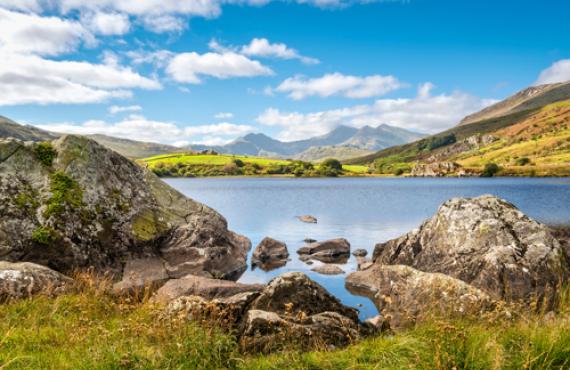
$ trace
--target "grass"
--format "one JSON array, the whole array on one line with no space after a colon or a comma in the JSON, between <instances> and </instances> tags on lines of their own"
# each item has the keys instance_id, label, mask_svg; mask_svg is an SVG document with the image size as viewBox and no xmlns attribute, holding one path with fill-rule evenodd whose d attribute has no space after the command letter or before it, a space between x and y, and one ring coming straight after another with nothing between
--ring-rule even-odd
<instances>
[{"instance_id":1,"label":"grass","mask_svg":"<svg viewBox=\"0 0 570 370\"><path fill-rule=\"evenodd\" d=\"M557 315L550 318L530 312L513 313L509 318L503 314L457 320L435 319L394 335L380 335L366 339L342 349L301 353L296 351L276 353L266 356L241 354L235 337L210 322L186 322L163 314L163 309L146 302L118 299L106 294L101 283L80 277L81 287L77 291L56 298L38 297L0 305L0 369L267 369L537 369L570 369L570 290L563 291Z\"/></svg>"},{"instance_id":2,"label":"grass","mask_svg":"<svg viewBox=\"0 0 570 370\"><path fill-rule=\"evenodd\" d=\"M294 167L312 165L307 162L259 157L255 157L239 155L212 154L175 153L150 157L140 160L150 169L159 175L166 176L171 176L173 175L190 177L199 176L213 176L236 175L254 176L267 175L294 175L293 171L283 171L279 168L290 166ZM369 171L368 166L360 165L343 165L343 175L353 176L366 175ZM241 169L232 168L232 164L237 162L241 161L243 165ZM318 171L313 171L309 174L307 170L304 176L318 176ZM315 163L314 168L317 170L321 167Z\"/></svg>"}]
</instances>

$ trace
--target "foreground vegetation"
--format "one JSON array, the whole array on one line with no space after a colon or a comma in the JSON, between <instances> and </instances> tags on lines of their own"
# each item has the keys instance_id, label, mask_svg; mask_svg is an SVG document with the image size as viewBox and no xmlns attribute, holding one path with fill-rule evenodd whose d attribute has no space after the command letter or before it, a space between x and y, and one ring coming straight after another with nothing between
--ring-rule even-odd
<instances>
[{"instance_id":1,"label":"foreground vegetation","mask_svg":"<svg viewBox=\"0 0 570 370\"><path fill-rule=\"evenodd\" d=\"M55 298L41 297L0 305L0 369L189 369L371 369L570 369L570 298L567 290L563 295L556 314L507 313L503 310L488 316L461 320L435 319L394 335L381 335L364 340L342 349L302 353L296 351L277 353L267 356L243 354L233 336L211 322L187 322L166 316L161 308L150 303L113 298L104 292L103 285L87 278L82 280L82 287L73 293Z\"/></svg>"},{"instance_id":2,"label":"foreground vegetation","mask_svg":"<svg viewBox=\"0 0 570 370\"><path fill-rule=\"evenodd\" d=\"M213 154L196 154L188 152L162 155L146 158L141 161L158 175L165 177L194 177L217 176L265 176L274 175L304 177L314 177L327 176L327 177L364 175L368 173L368 166L350 165L343 166L336 159L328 159L318 164L296 160L287 160L233 155Z\"/></svg>"}]
</instances>

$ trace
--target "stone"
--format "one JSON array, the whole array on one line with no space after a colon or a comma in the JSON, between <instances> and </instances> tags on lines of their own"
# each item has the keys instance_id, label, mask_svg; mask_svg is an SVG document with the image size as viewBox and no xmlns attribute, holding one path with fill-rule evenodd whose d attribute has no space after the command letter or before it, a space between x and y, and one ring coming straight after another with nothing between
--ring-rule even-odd
<instances>
[{"instance_id":1,"label":"stone","mask_svg":"<svg viewBox=\"0 0 570 370\"><path fill-rule=\"evenodd\" d=\"M243 284L225 280L214 279L198 276L189 275L179 279L172 279L165 283L161 288L157 290L151 301L158 303L167 303L181 296L198 296L210 300L215 298L228 297L239 293L248 292L257 292L262 290L265 286L257 284Z\"/></svg>"},{"instance_id":2,"label":"stone","mask_svg":"<svg viewBox=\"0 0 570 370\"><path fill-rule=\"evenodd\" d=\"M460 165L454 162L443 161L441 162L437 162L424 164L420 163L416 164L412 169L410 175L414 177L441 177L451 175L456 173L461 167Z\"/></svg>"},{"instance_id":3,"label":"stone","mask_svg":"<svg viewBox=\"0 0 570 370\"><path fill-rule=\"evenodd\" d=\"M317 242L317 240L310 238L306 238L303 240L305 243L309 243L307 244Z\"/></svg>"},{"instance_id":4,"label":"stone","mask_svg":"<svg viewBox=\"0 0 570 370\"><path fill-rule=\"evenodd\" d=\"M302 216L297 216L298 219L303 222L308 223L317 223L317 221L316 217L309 215L304 215Z\"/></svg>"},{"instance_id":5,"label":"stone","mask_svg":"<svg viewBox=\"0 0 570 370\"><path fill-rule=\"evenodd\" d=\"M120 275L123 268L122 261L146 257L163 258L169 277L180 277L188 273L208 273L217 277L236 279L247 268L246 257L251 245L248 239L228 231L226 220L214 210L183 195L169 186L148 170L86 137L66 135L50 143L54 156L53 161L38 154L39 144L10 140L0 141L0 257L11 262L24 261L38 263L63 273L85 270L93 268L96 272Z\"/></svg>"},{"instance_id":6,"label":"stone","mask_svg":"<svg viewBox=\"0 0 570 370\"><path fill-rule=\"evenodd\" d=\"M287 259L289 256L287 245L284 243L276 240L269 237L265 237L258 245L255 249L252 256L252 260L256 263L264 264L267 263Z\"/></svg>"},{"instance_id":7,"label":"stone","mask_svg":"<svg viewBox=\"0 0 570 370\"><path fill-rule=\"evenodd\" d=\"M382 265L377 263L370 268L350 274L347 278L345 284L347 289L354 294L365 296L371 299L379 311L392 327L405 327L438 315L448 317L468 315L476 315L492 309L494 305L493 300L484 292L458 279L439 273L426 273L404 265Z\"/></svg>"},{"instance_id":8,"label":"stone","mask_svg":"<svg viewBox=\"0 0 570 370\"><path fill-rule=\"evenodd\" d=\"M148 258L135 259L127 261L123 270L123 276L121 281L113 285L113 290L115 294L123 295L124 294L134 294L145 293L146 289L154 290L160 287L169 279L169 275L168 275L161 259L156 257Z\"/></svg>"},{"instance_id":9,"label":"stone","mask_svg":"<svg viewBox=\"0 0 570 370\"><path fill-rule=\"evenodd\" d=\"M4 302L15 299L29 298L34 295L40 294L44 294L52 296L63 293L73 286L73 280L63 275L44 266L28 262L14 263L4 261L0 261L0 302Z\"/></svg>"},{"instance_id":10,"label":"stone","mask_svg":"<svg viewBox=\"0 0 570 370\"><path fill-rule=\"evenodd\" d=\"M433 217L425 222L418 228L399 238L383 243L377 244L374 251L374 262L380 264L404 264L426 272L440 272L461 280L483 290L495 299L531 301L537 299L549 304L553 301L560 283L567 281L569 273L568 265L559 242L547 227L523 214L512 204L493 196L486 195L476 198L455 198L444 203Z\"/></svg>"},{"instance_id":11,"label":"stone","mask_svg":"<svg viewBox=\"0 0 570 370\"><path fill-rule=\"evenodd\" d=\"M299 254L307 254L313 256L345 256L350 254L350 244L345 238L339 238L320 242L311 243L298 249L297 252Z\"/></svg>"},{"instance_id":12,"label":"stone","mask_svg":"<svg viewBox=\"0 0 570 370\"><path fill-rule=\"evenodd\" d=\"M356 249L352 254L353 256L358 257L363 257L367 256L368 252L366 249Z\"/></svg>"},{"instance_id":13,"label":"stone","mask_svg":"<svg viewBox=\"0 0 570 370\"><path fill-rule=\"evenodd\" d=\"M325 264L325 265L316 266L310 270L325 275L333 275L344 274L344 270L339 267L340 266L334 265Z\"/></svg>"}]
</instances>

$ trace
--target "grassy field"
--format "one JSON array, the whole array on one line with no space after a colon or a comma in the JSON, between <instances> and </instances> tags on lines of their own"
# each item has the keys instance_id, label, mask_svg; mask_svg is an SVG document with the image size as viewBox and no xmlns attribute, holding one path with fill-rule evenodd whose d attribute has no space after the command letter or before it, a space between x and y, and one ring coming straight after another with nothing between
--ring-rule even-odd
<instances>
[{"instance_id":1,"label":"grassy field","mask_svg":"<svg viewBox=\"0 0 570 370\"><path fill-rule=\"evenodd\" d=\"M570 368L570 299L565 291L556 315L546 318L537 314L511 311L511 315L498 314L461 320L435 319L394 335L382 335L366 339L342 349L328 351L275 353L269 356L243 355L235 337L210 322L187 322L164 315L162 308L145 302L132 302L118 299L106 294L101 285L85 279L82 288L75 293L53 298L41 297L0 305L0 369L6 369L279 369L564 369Z\"/></svg>"},{"instance_id":2,"label":"grassy field","mask_svg":"<svg viewBox=\"0 0 570 370\"><path fill-rule=\"evenodd\" d=\"M319 170L322 165L299 161L235 155L216 154L173 153L145 158L140 161L160 176L179 176L183 177L239 175L246 176L280 175L301 176L320 176ZM367 175L369 171L368 166L358 165L344 165L338 175L351 176Z\"/></svg>"}]
</instances>

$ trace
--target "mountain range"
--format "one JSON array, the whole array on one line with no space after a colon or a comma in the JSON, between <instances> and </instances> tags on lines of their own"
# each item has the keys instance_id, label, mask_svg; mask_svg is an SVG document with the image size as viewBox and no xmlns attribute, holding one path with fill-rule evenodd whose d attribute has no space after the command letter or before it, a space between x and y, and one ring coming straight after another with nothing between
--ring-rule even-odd
<instances>
[{"instance_id":1,"label":"mountain range","mask_svg":"<svg viewBox=\"0 0 570 370\"><path fill-rule=\"evenodd\" d=\"M504 100L466 117L454 127L443 132L409 143L381 150L372 154L344 161L348 164L374 164L378 172L406 173L416 167L433 174L439 171L439 175L450 174L447 172L481 173L487 165L494 164L500 167L500 175L570 176L570 81L567 82L529 87Z\"/></svg>"},{"instance_id":2,"label":"mountain range","mask_svg":"<svg viewBox=\"0 0 570 370\"><path fill-rule=\"evenodd\" d=\"M219 153L279 158L290 158L308 161L317 161L327 158L332 157L342 160L372 153L377 150L413 141L426 135L383 124L376 127L366 126L358 129L346 126L339 126L327 134L303 140L289 142L279 141L261 133L252 133L239 138L223 146L192 145L181 148L163 144L144 142L98 134L88 136L102 144L130 158L142 158L157 155L185 151L193 151L212 150ZM28 125L21 125L9 119L0 116L0 137L12 137L22 140L35 141L53 140L61 135L50 132Z\"/></svg>"}]
</instances>

